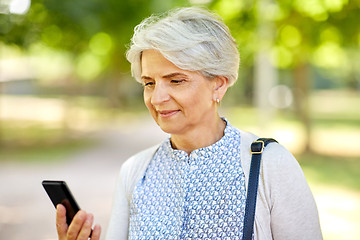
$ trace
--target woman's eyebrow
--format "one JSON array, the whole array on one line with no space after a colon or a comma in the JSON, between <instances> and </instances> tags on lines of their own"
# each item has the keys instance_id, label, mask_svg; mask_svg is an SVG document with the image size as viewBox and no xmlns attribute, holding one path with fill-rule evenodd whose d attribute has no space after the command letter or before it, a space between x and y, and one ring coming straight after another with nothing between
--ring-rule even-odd
<instances>
[{"instance_id":1,"label":"woman's eyebrow","mask_svg":"<svg viewBox=\"0 0 360 240\"><path fill-rule=\"evenodd\" d=\"M152 78L148 76L141 76L141 79L144 80L152 80Z\"/></svg>"},{"instance_id":2,"label":"woman's eyebrow","mask_svg":"<svg viewBox=\"0 0 360 240\"><path fill-rule=\"evenodd\" d=\"M162 78L171 78L180 76L187 77L187 75L183 73L177 72L173 72L175 73L172 73L162 76Z\"/></svg>"}]
</instances>

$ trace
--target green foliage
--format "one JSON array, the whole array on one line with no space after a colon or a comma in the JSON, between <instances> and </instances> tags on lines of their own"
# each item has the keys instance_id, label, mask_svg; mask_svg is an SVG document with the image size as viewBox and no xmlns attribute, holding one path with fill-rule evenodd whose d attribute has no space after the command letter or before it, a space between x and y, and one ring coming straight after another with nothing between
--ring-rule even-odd
<instances>
[{"instance_id":1,"label":"green foliage","mask_svg":"<svg viewBox=\"0 0 360 240\"><path fill-rule=\"evenodd\" d=\"M74 54L75 60L77 57L80 65L88 65L86 69L100 68L98 72L106 71L113 72L127 71L129 67L125 59L124 54L126 46L129 42L135 26L145 17L156 11L165 11L177 4L184 4L188 1L160 1L128 0L124 1L114 0L65 0L61 1L43 0L33 0L29 12L25 15L18 15L6 14L0 15L0 41L10 44L14 44L22 47L26 49L35 43L39 42L53 48L68 51ZM99 62L103 61L108 58L108 63L103 66L99 66ZM99 74L90 74L90 77L94 77ZM98 55L103 55L100 59ZM167 9L163 9L165 5Z\"/></svg>"},{"instance_id":2,"label":"green foliage","mask_svg":"<svg viewBox=\"0 0 360 240\"><path fill-rule=\"evenodd\" d=\"M275 2L269 1L246 1L224 0L202 1L172 0L153 0L149 1L141 0L65 0L61 1L43 0L33 0L30 10L26 15L0 14L0 41L9 44L15 44L26 49L35 43L39 42L53 48L68 51L74 54L74 60L77 76L84 79L93 79L99 77L104 73L109 76L118 78L121 72L128 72L129 66L124 57L124 52L133 32L133 28L145 17L157 12L162 12L177 6L189 6L191 2L204 2L203 5L215 10L222 16L232 31L239 44L244 75L251 70L254 61L253 56L265 45L271 48L271 58L274 64L280 68L292 68L304 62L309 62L321 68L342 70L346 79L359 73L354 60L359 57L360 29L358 23L360 19L360 0L298 0L294 1L284 0Z\"/></svg>"}]
</instances>

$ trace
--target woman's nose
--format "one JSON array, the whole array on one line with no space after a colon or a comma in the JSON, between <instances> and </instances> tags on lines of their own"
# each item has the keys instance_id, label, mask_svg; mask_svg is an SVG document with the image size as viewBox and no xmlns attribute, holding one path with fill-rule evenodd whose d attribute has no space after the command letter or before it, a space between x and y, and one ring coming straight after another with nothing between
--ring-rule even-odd
<instances>
[{"instance_id":1,"label":"woman's nose","mask_svg":"<svg viewBox=\"0 0 360 240\"><path fill-rule=\"evenodd\" d=\"M159 105L164 102L168 101L170 98L169 91L168 93L168 88L163 84L156 84L154 88L154 90L151 97L151 103L154 105Z\"/></svg>"}]
</instances>

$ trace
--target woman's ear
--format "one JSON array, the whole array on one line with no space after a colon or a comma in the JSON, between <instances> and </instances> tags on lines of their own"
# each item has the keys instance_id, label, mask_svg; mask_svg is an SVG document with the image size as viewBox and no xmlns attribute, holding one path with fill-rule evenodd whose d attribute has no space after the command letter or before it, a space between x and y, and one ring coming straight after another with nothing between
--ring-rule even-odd
<instances>
[{"instance_id":1,"label":"woman's ear","mask_svg":"<svg viewBox=\"0 0 360 240\"><path fill-rule=\"evenodd\" d=\"M216 76L214 79L215 83L214 87L213 100L216 101L218 100L221 101L227 90L228 86L228 78L227 78L224 76Z\"/></svg>"}]
</instances>

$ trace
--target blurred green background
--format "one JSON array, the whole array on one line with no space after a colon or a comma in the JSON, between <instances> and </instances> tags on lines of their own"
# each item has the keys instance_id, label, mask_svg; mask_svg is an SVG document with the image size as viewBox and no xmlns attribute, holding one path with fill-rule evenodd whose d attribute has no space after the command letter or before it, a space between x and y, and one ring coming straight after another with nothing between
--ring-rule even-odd
<instances>
[{"instance_id":1,"label":"blurred green background","mask_svg":"<svg viewBox=\"0 0 360 240\"><path fill-rule=\"evenodd\" d=\"M15 162L24 164L63 160L79 150L90 149L99 143L90 136L95 132L100 132L110 125L123 124L145 118L146 110L142 101L142 87L131 78L129 64L125 58L125 52L135 26L144 18L154 13L160 13L175 7L200 6L216 11L230 28L239 46L241 64L238 82L229 90L221 106L222 115L228 118L233 125L262 136L273 136L294 153L302 166L317 201L325 239L360 239L360 156L360 0L174 0L11 0L0 0L0 165Z\"/></svg>"}]
</instances>

